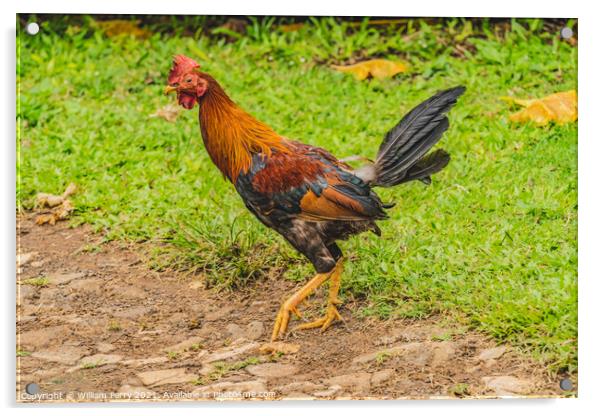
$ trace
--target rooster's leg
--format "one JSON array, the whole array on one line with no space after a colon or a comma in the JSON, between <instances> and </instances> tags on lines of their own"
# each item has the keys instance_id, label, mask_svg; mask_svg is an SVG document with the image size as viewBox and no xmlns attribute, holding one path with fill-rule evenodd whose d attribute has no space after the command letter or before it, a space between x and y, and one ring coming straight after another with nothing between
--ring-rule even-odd
<instances>
[{"instance_id":1,"label":"rooster's leg","mask_svg":"<svg viewBox=\"0 0 602 416\"><path fill-rule=\"evenodd\" d=\"M271 340L274 341L280 336L284 335L288 326L291 312L299 316L297 309L297 305L309 296L312 292L329 278L335 272L333 271L326 273L318 273L304 286L283 303L278 313L276 318Z\"/></svg>"},{"instance_id":2,"label":"rooster's leg","mask_svg":"<svg viewBox=\"0 0 602 416\"><path fill-rule=\"evenodd\" d=\"M340 287L340 279L343 268L343 258L340 258L330 277L330 283L328 304L325 316L314 321L300 325L294 328L294 330L307 329L320 327L323 332L330 326L335 319L342 320L336 306L342 302L338 299L338 295Z\"/></svg>"}]
</instances>

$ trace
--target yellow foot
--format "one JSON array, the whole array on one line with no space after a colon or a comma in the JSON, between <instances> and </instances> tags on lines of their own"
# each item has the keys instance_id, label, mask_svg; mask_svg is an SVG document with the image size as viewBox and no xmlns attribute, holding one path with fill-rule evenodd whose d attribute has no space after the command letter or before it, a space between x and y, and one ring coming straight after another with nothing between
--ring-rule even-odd
<instances>
[{"instance_id":1,"label":"yellow foot","mask_svg":"<svg viewBox=\"0 0 602 416\"><path fill-rule=\"evenodd\" d=\"M325 316L316 320L315 321L299 325L293 329L294 331L299 330L316 328L320 327L323 333L328 327L330 327L334 320L342 320L342 318L335 306L334 303L330 303L327 308ZM339 301L335 303L341 303Z\"/></svg>"},{"instance_id":2,"label":"yellow foot","mask_svg":"<svg viewBox=\"0 0 602 416\"><path fill-rule=\"evenodd\" d=\"M272 335L271 340L274 341L280 337L284 336L287 329L290 318L290 314L293 313L299 318L302 318L296 306L289 304L289 302L285 302L281 307L276 317Z\"/></svg>"}]
</instances>

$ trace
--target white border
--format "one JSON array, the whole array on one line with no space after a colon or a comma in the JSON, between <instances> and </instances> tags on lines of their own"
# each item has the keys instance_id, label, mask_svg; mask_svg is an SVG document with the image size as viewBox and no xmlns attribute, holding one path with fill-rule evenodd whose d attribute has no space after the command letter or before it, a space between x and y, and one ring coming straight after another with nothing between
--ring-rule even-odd
<instances>
[{"instance_id":1,"label":"white border","mask_svg":"<svg viewBox=\"0 0 602 416\"><path fill-rule=\"evenodd\" d=\"M600 286L602 277L597 236L601 234L602 205L599 197L602 192L601 159L602 155L600 117L602 97L600 55L602 16L595 11L594 1L540 1L508 0L496 2L460 0L448 1L414 1L400 2L381 0L357 1L329 1L319 0L287 1L267 0L211 1L197 0L161 1L109 0L89 2L62 0L21 0L17 5L2 3L2 79L5 94L0 101L5 136L2 141L2 207L2 256L4 271L2 332L9 341L1 344L3 362L2 381L3 405L9 408L6 414L42 412L47 415L100 414L113 413L124 405L80 405L63 408L56 406L19 406L14 403L14 329L15 171L15 71L14 67L15 33L15 16L16 12L57 13L220 14L339 15L408 16L579 17L579 299L579 400L518 400L449 402L445 401L359 402L308 402L262 403L176 404L128 405L126 414L163 415L178 406L178 412L200 412L218 415L226 414L273 415L311 413L323 414L335 412L342 415L362 414L372 409L384 414L421 414L502 415L531 412L566 415L570 412L590 414L600 393L600 354L601 338L599 329L602 303Z\"/></svg>"}]
</instances>

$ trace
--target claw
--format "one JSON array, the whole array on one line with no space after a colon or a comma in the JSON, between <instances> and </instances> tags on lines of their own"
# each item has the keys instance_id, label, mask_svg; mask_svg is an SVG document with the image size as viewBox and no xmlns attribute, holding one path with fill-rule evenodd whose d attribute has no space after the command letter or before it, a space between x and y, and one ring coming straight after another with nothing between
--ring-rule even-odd
<instances>
[{"instance_id":1,"label":"claw","mask_svg":"<svg viewBox=\"0 0 602 416\"><path fill-rule=\"evenodd\" d=\"M329 328L335 319L342 321L342 317L332 302L328 307L325 316L314 321L306 323L299 325L293 329L293 331L316 328L320 327L322 332Z\"/></svg>"}]
</instances>

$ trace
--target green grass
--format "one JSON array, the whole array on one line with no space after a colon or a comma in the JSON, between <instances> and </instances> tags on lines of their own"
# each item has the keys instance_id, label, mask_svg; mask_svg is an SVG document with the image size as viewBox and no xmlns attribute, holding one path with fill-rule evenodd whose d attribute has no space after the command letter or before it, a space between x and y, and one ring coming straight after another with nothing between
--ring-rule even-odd
<instances>
[{"instance_id":1,"label":"green grass","mask_svg":"<svg viewBox=\"0 0 602 416\"><path fill-rule=\"evenodd\" d=\"M201 141L196 110L184 112L174 124L148 116L174 99L161 95L173 53L185 53L199 60L203 69L218 79L236 102L284 135L326 148L341 157L358 154L373 157L384 134L406 111L438 90L461 84L468 90L450 114L451 126L440 144L452 154L452 163L427 187L417 183L377 191L385 201L397 201L390 220L382 223L381 239L367 233L341 245L349 260L343 280L343 294L367 300L363 314L417 318L442 311L500 340L511 342L549 365L550 370L576 372L577 351L577 124L541 127L508 123L511 111L499 96L537 97L577 87L577 48L542 30L542 20L514 21L504 34L487 24L473 33L467 22L456 20L431 25L421 22L379 29L364 24L353 28L330 19L317 19L296 32L281 33L271 21L257 21L233 42L220 35L195 37L155 35L144 41L126 36L109 39L85 25L68 29L70 36L54 33L47 24L35 38L20 33L18 180L19 207L30 210L37 192L62 193L70 181L78 185L73 224L90 223L108 239L147 241L155 248L154 267L174 267L204 274L210 284L236 288L267 274L296 279L306 278L312 271L308 263L248 213L232 186L224 180L208 158ZM348 62L366 57L399 58L411 63L411 72L391 79L359 82L328 67L332 63ZM463 52L454 48L461 41Z\"/></svg>"}]
</instances>

